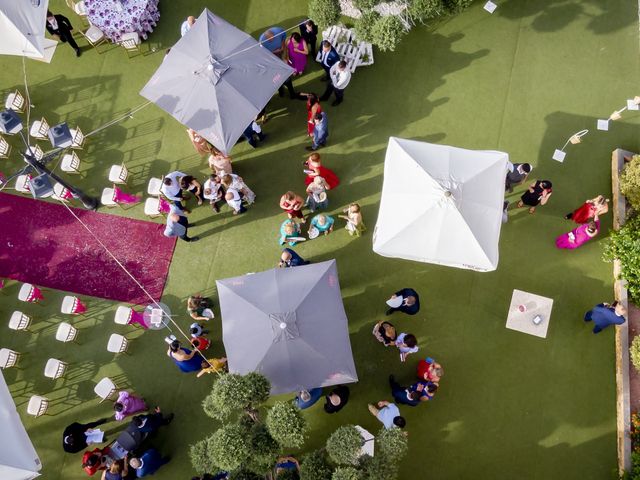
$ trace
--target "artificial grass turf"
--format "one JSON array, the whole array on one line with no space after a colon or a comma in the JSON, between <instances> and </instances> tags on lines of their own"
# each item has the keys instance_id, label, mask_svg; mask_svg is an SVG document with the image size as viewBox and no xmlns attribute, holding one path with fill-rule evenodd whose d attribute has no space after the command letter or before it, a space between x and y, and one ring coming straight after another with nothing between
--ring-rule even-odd
<instances>
[{"instance_id":1,"label":"artificial grass turf","mask_svg":"<svg viewBox=\"0 0 640 480\"><path fill-rule=\"evenodd\" d=\"M424 309L415 317L391 317L397 328L417 334L422 354L434 356L446 369L436 400L416 408L401 407L408 421L410 452L402 466L401 477L450 478L608 478L616 464L613 330L594 336L581 320L583 312L612 295L610 266L600 261L602 236L574 252L556 251L553 238L572 227L561 217L589 197L610 191L610 151L617 147L639 151L638 114L628 113L606 133L595 131L595 120L609 115L638 91L638 39L636 4L628 1L519 1L502 2L493 16L483 11L480 4L434 28L419 27L412 31L394 53L375 53L375 65L358 69L339 108L329 107L330 146L322 152L326 164L337 172L343 183L329 196L333 213L351 201L360 201L369 230L362 239L352 239L342 230L295 248L303 257L318 261L336 257L360 383L353 385L350 403L338 415L326 416L319 405L304 412L312 428L306 450L320 446L338 425L352 421L375 432L379 423L366 411L366 403L390 397L386 377L393 372L401 383L412 381L418 354L401 365L396 350L384 348L370 336L371 325L384 313L386 296L408 285L420 292ZM23 370L6 370L5 376L44 466L45 479L83 478L79 456L61 454L60 436L65 424L108 415L109 405L98 405L92 390L95 382L106 375L176 414L176 421L152 442L174 460L154 476L160 479L189 478L191 473L185 447L216 428L199 407L212 381L181 374L165 356L164 332L140 332L113 325L114 303L88 297L89 315L78 320L81 345L62 345L52 340L63 292L49 292L46 307L17 305L17 284L10 284L0 306L2 319L17 307L36 317L33 335L0 326L1 345L29 354L22 361ZM534 163L533 177L553 180L554 196L532 217L523 210L513 212L502 233L500 265L495 273L478 273L379 257L371 253L371 236L377 212L385 144L389 135L479 149L508 151L513 161ZM242 144L233 150L234 166L259 197L246 216L212 215L205 207L193 209L200 243L177 245L163 299L172 309L183 327L189 324L182 301L196 290L214 295L213 280L273 267L278 257L277 232L282 216L276 202L286 189L303 190L305 104L275 97L271 107L274 116L264 128L270 139L255 151ZM181 19L206 7L255 36L274 23L288 27L305 14L305 1L251 1L227 2L161 2L162 18L148 45L158 52L128 60L124 52L112 47L100 55L89 49L77 60L70 48L61 44L51 65L27 61L34 118L45 114L50 124L65 120L89 132L145 100L137 94L161 60L163 51L178 39ZM175 168L205 176L207 163L194 154L183 127L152 105L131 118L92 137L81 157L86 176L77 183L96 196L106 185L107 168L124 160L132 172L131 192L144 193L148 177L161 175ZM513 287L555 298L548 338L543 340L503 328ZM20 59L1 57L3 94L22 85L22 69ZM32 419L23 414L30 394L50 396L55 416ZM131 356L112 357L105 349L111 332L126 333L131 341ZM41 375L49 356L68 361L72 367L64 379L52 382ZM571 134L583 128L592 130L581 145L570 146L564 165L549 159ZM314 66L294 84L303 91L322 91L319 68ZM222 354L218 322L212 321L213 354ZM143 218L142 207L110 213ZM20 165L15 155L0 168L7 174ZM56 0L52 10L69 11ZM523 188L506 197L515 201Z\"/></svg>"}]
</instances>

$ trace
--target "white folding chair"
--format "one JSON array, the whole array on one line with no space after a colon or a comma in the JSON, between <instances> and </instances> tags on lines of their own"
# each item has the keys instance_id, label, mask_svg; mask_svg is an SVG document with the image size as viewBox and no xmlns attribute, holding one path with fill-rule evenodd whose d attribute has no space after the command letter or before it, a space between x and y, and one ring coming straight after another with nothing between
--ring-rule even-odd
<instances>
[{"instance_id":1,"label":"white folding chair","mask_svg":"<svg viewBox=\"0 0 640 480\"><path fill-rule=\"evenodd\" d=\"M64 202L68 202L71 195L69 190L60 183L56 182L53 187L53 193L52 198Z\"/></svg>"},{"instance_id":2,"label":"white folding chair","mask_svg":"<svg viewBox=\"0 0 640 480\"><path fill-rule=\"evenodd\" d=\"M17 90L13 93L9 94L6 100L5 105L5 109L9 109L21 113L23 113L25 109L26 103L24 96Z\"/></svg>"},{"instance_id":3,"label":"white folding chair","mask_svg":"<svg viewBox=\"0 0 640 480\"><path fill-rule=\"evenodd\" d=\"M67 367L67 363L61 361L53 358L50 358L47 362L45 366L44 372L44 376L51 379L55 379L59 378L63 376L65 372Z\"/></svg>"},{"instance_id":4,"label":"white folding chair","mask_svg":"<svg viewBox=\"0 0 640 480\"><path fill-rule=\"evenodd\" d=\"M31 322L31 318L20 311L14 311L10 319L9 324L9 328L13 330L18 331L23 330L28 331L28 328Z\"/></svg>"},{"instance_id":5,"label":"white folding chair","mask_svg":"<svg viewBox=\"0 0 640 480\"><path fill-rule=\"evenodd\" d=\"M48 140L48 135L50 127L48 123L44 117L40 120L34 121L31 127L30 132L30 136L37 139L42 140Z\"/></svg>"},{"instance_id":6,"label":"white folding chair","mask_svg":"<svg viewBox=\"0 0 640 480\"><path fill-rule=\"evenodd\" d=\"M61 306L61 313L66 314L74 314L74 310L78 301L79 301L77 297L73 296L65 296L63 299Z\"/></svg>"},{"instance_id":7,"label":"white folding chair","mask_svg":"<svg viewBox=\"0 0 640 480\"><path fill-rule=\"evenodd\" d=\"M97 27L91 24L88 29L84 31L81 31L81 33L90 45L96 49L99 53L103 53L96 47L106 41L106 37L104 33Z\"/></svg>"},{"instance_id":8,"label":"white folding chair","mask_svg":"<svg viewBox=\"0 0 640 480\"><path fill-rule=\"evenodd\" d=\"M162 180L161 178L152 177L149 181L147 191L148 194L154 196L159 196L161 192Z\"/></svg>"},{"instance_id":9,"label":"white folding chair","mask_svg":"<svg viewBox=\"0 0 640 480\"><path fill-rule=\"evenodd\" d=\"M95 385L94 391L98 397L102 398L101 399L100 403L109 398L117 392L117 388L113 381L109 377L104 377Z\"/></svg>"},{"instance_id":10,"label":"white folding chair","mask_svg":"<svg viewBox=\"0 0 640 480\"><path fill-rule=\"evenodd\" d=\"M118 306L115 314L114 323L121 325L128 325L130 320L132 316L133 311L130 307L122 306Z\"/></svg>"},{"instance_id":11,"label":"white folding chair","mask_svg":"<svg viewBox=\"0 0 640 480\"><path fill-rule=\"evenodd\" d=\"M124 163L120 165L112 165L112 166L109 172L108 179L111 183L118 184L125 184L127 180L129 173Z\"/></svg>"},{"instance_id":12,"label":"white folding chair","mask_svg":"<svg viewBox=\"0 0 640 480\"><path fill-rule=\"evenodd\" d=\"M80 160L75 152L71 152L64 155L60 164L60 169L65 172L75 174L80 174Z\"/></svg>"},{"instance_id":13,"label":"white folding chair","mask_svg":"<svg viewBox=\"0 0 640 480\"><path fill-rule=\"evenodd\" d=\"M57 330L55 338L59 341L65 343L71 342L75 342L78 334L78 330L67 322L61 322Z\"/></svg>"},{"instance_id":14,"label":"white folding chair","mask_svg":"<svg viewBox=\"0 0 640 480\"><path fill-rule=\"evenodd\" d=\"M72 0L66 0L66 2L67 6L71 9L78 15L82 17L86 16L87 15L86 11L86 7L84 2L83 0L76 2Z\"/></svg>"},{"instance_id":15,"label":"white folding chair","mask_svg":"<svg viewBox=\"0 0 640 480\"><path fill-rule=\"evenodd\" d=\"M113 353L126 353L128 346L128 340L123 336L119 334L112 334L108 341L107 347L107 351Z\"/></svg>"},{"instance_id":16,"label":"white folding chair","mask_svg":"<svg viewBox=\"0 0 640 480\"><path fill-rule=\"evenodd\" d=\"M0 351L0 368L4 369L12 367L16 365L21 355L20 353L3 347Z\"/></svg>"},{"instance_id":17,"label":"white folding chair","mask_svg":"<svg viewBox=\"0 0 640 480\"><path fill-rule=\"evenodd\" d=\"M30 297L31 297L35 287L32 284L28 283L23 283L18 293L18 300L25 302L29 301Z\"/></svg>"},{"instance_id":18,"label":"white folding chair","mask_svg":"<svg viewBox=\"0 0 640 480\"><path fill-rule=\"evenodd\" d=\"M147 198L145 202L144 209L144 213L151 218L157 217L161 215L160 208L160 199L156 197Z\"/></svg>"},{"instance_id":19,"label":"white folding chair","mask_svg":"<svg viewBox=\"0 0 640 480\"><path fill-rule=\"evenodd\" d=\"M140 46L141 41L138 33L134 32L128 32L121 35L120 44L125 49L127 53L129 58L136 55L141 53Z\"/></svg>"},{"instance_id":20,"label":"white folding chair","mask_svg":"<svg viewBox=\"0 0 640 480\"><path fill-rule=\"evenodd\" d=\"M80 128L81 127L77 127L74 129L70 129L70 131L72 138L72 143L70 147L73 149L82 149L85 141L85 137L83 133Z\"/></svg>"},{"instance_id":21,"label":"white folding chair","mask_svg":"<svg viewBox=\"0 0 640 480\"><path fill-rule=\"evenodd\" d=\"M44 153L42 149L39 145L35 144L37 145L31 145L30 147L30 151L29 153L38 161L42 159L44 155Z\"/></svg>"},{"instance_id":22,"label":"white folding chair","mask_svg":"<svg viewBox=\"0 0 640 480\"><path fill-rule=\"evenodd\" d=\"M11 151L11 147L7 140L0 136L0 158L8 158L9 155Z\"/></svg>"},{"instance_id":23,"label":"white folding chair","mask_svg":"<svg viewBox=\"0 0 640 480\"><path fill-rule=\"evenodd\" d=\"M114 200L115 191L113 188L104 188L101 197L101 202L104 206L111 207L119 205Z\"/></svg>"},{"instance_id":24,"label":"white folding chair","mask_svg":"<svg viewBox=\"0 0 640 480\"><path fill-rule=\"evenodd\" d=\"M37 395L33 395L28 402L27 411L28 414L37 417L44 415L48 409L49 401L46 397L39 396Z\"/></svg>"}]
</instances>

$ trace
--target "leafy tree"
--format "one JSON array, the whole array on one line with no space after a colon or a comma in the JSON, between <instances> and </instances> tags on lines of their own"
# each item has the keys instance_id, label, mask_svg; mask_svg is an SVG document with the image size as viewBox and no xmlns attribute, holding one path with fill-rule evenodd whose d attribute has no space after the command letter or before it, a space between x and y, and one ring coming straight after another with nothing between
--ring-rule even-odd
<instances>
[{"instance_id":1,"label":"leafy tree","mask_svg":"<svg viewBox=\"0 0 640 480\"><path fill-rule=\"evenodd\" d=\"M358 39L366 42L373 43L373 36L372 32L373 28L380 16L378 13L372 10L367 11L363 11L361 17L355 21L355 29Z\"/></svg>"},{"instance_id":2,"label":"leafy tree","mask_svg":"<svg viewBox=\"0 0 640 480\"><path fill-rule=\"evenodd\" d=\"M309 5L309 17L315 21L321 28L324 28L336 24L340 18L341 12L339 0L310 0Z\"/></svg>"},{"instance_id":3,"label":"leafy tree","mask_svg":"<svg viewBox=\"0 0 640 480\"><path fill-rule=\"evenodd\" d=\"M406 33L405 27L397 16L381 16L376 20L371 29L371 37L372 41L381 51L394 51L402 38Z\"/></svg>"},{"instance_id":4,"label":"leafy tree","mask_svg":"<svg viewBox=\"0 0 640 480\"><path fill-rule=\"evenodd\" d=\"M283 447L288 448L298 448L304 444L307 427L306 422L302 416L301 411L290 402L276 402L267 414L266 422L267 428L272 437Z\"/></svg>"},{"instance_id":5,"label":"leafy tree","mask_svg":"<svg viewBox=\"0 0 640 480\"><path fill-rule=\"evenodd\" d=\"M398 428L392 428L390 429L382 428L376 437L376 442L378 453L384 457L389 461L399 461L406 455L408 448L408 440L405 432Z\"/></svg>"},{"instance_id":6,"label":"leafy tree","mask_svg":"<svg viewBox=\"0 0 640 480\"><path fill-rule=\"evenodd\" d=\"M617 231L611 231L608 242L604 247L604 253L603 257L605 261L612 261L617 258L620 261L621 269L620 277L627 281L626 287L628 291L630 298L634 303L640 302L640 216L633 216Z\"/></svg>"},{"instance_id":7,"label":"leafy tree","mask_svg":"<svg viewBox=\"0 0 640 480\"><path fill-rule=\"evenodd\" d=\"M331 434L326 443L326 449L331 460L340 465L352 465L357 463L363 441L359 431L352 425L343 425Z\"/></svg>"},{"instance_id":8,"label":"leafy tree","mask_svg":"<svg viewBox=\"0 0 640 480\"><path fill-rule=\"evenodd\" d=\"M304 480L332 480L332 474L333 470L328 461L326 454L324 450L316 450L303 457L300 465L301 477Z\"/></svg>"},{"instance_id":9,"label":"leafy tree","mask_svg":"<svg viewBox=\"0 0 640 480\"><path fill-rule=\"evenodd\" d=\"M219 470L218 466L214 462L211 455L212 435L190 446L189 455L193 468L200 474L212 472Z\"/></svg>"},{"instance_id":10,"label":"leafy tree","mask_svg":"<svg viewBox=\"0 0 640 480\"><path fill-rule=\"evenodd\" d=\"M442 0L410 0L408 3L407 14L413 23L423 23L427 20L440 16L446 13L445 7Z\"/></svg>"},{"instance_id":11,"label":"leafy tree","mask_svg":"<svg viewBox=\"0 0 640 480\"><path fill-rule=\"evenodd\" d=\"M252 426L250 434L251 438L250 443L250 454L245 467L255 473L266 474L273 465L278 453L280 446L271 436L263 424L256 424Z\"/></svg>"},{"instance_id":12,"label":"leafy tree","mask_svg":"<svg viewBox=\"0 0 640 480\"><path fill-rule=\"evenodd\" d=\"M354 6L364 13L365 11L369 11L372 9L382 1L380 0L354 0Z\"/></svg>"},{"instance_id":13,"label":"leafy tree","mask_svg":"<svg viewBox=\"0 0 640 480\"><path fill-rule=\"evenodd\" d=\"M362 473L365 480L393 480L397 478L398 474L398 466L397 461L391 460L381 455L376 455L374 458L367 455L361 458L359 464L359 469Z\"/></svg>"},{"instance_id":14,"label":"leafy tree","mask_svg":"<svg viewBox=\"0 0 640 480\"><path fill-rule=\"evenodd\" d=\"M264 376L254 372L244 376L236 374L227 374L220 377L214 384L211 392L203 401L202 405L206 414L213 418L220 420L226 420L233 414L241 410L257 419L257 407L262 404L269 398L270 384L268 380Z\"/></svg>"},{"instance_id":15,"label":"leafy tree","mask_svg":"<svg viewBox=\"0 0 640 480\"><path fill-rule=\"evenodd\" d=\"M354 467L346 466L348 467L343 466L336 468L330 480L363 480L363 473Z\"/></svg>"},{"instance_id":16,"label":"leafy tree","mask_svg":"<svg viewBox=\"0 0 640 480\"><path fill-rule=\"evenodd\" d=\"M237 469L245 463L251 454L251 445L247 430L238 424L224 425L214 433L211 438L210 451L212 461L222 469L229 471Z\"/></svg>"}]
</instances>

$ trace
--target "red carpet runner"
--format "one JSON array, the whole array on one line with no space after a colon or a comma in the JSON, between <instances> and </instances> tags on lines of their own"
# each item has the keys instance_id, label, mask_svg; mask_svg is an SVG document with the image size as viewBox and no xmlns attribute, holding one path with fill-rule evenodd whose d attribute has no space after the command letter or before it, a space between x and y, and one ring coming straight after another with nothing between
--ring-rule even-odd
<instances>
[{"instance_id":1,"label":"red carpet runner","mask_svg":"<svg viewBox=\"0 0 640 480\"><path fill-rule=\"evenodd\" d=\"M9 278L53 289L136 304L147 304L150 300L63 205L41 201L15 195L0 193L0 277ZM95 234L156 300L160 300L163 291L176 240L162 236L165 225L73 208L74 212Z\"/></svg>"}]
</instances>

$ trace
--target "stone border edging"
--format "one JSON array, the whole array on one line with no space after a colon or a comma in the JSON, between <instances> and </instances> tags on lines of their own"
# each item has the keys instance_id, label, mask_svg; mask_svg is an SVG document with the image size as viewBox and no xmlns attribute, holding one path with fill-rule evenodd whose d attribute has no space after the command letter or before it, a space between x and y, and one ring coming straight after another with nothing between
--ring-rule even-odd
<instances>
[{"instance_id":1,"label":"stone border edging","mask_svg":"<svg viewBox=\"0 0 640 480\"><path fill-rule=\"evenodd\" d=\"M616 398L618 469L620 476L631 469L630 404L629 371L630 367L629 350L629 319L625 323L616 327L615 340L616 366ZM616 231L625 223L626 215L626 199L619 191L619 175L624 167L624 156L633 155L633 153L621 149L617 149L612 152L612 185L613 207L613 227ZM618 279L621 267L619 260L614 260L613 264L614 286L615 299L620 302L628 309L628 303L627 290L625 286L626 281Z\"/></svg>"}]
</instances>

